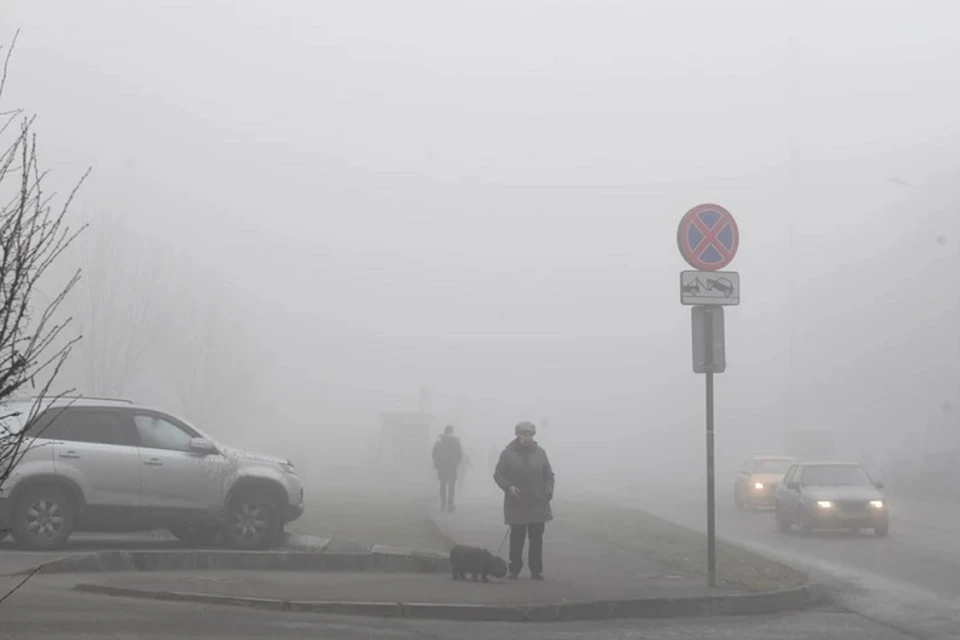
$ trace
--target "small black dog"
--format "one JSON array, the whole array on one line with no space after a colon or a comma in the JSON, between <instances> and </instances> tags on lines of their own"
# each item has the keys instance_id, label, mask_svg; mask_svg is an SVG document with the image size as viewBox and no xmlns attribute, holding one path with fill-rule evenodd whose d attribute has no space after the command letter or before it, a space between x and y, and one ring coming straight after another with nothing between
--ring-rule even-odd
<instances>
[{"instance_id":1,"label":"small black dog","mask_svg":"<svg viewBox=\"0 0 960 640\"><path fill-rule=\"evenodd\" d=\"M495 556L486 549L463 545L457 545L450 551L450 563L454 580L465 580L468 573L474 582L480 581L489 582L488 574L502 580L507 574L508 568L506 563L502 558Z\"/></svg>"}]
</instances>

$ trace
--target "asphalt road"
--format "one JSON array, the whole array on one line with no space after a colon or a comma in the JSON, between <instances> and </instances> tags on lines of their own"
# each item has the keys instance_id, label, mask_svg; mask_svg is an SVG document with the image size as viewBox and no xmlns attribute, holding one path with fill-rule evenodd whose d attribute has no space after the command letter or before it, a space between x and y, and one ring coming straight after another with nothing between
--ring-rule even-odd
<instances>
[{"instance_id":1,"label":"asphalt road","mask_svg":"<svg viewBox=\"0 0 960 640\"><path fill-rule=\"evenodd\" d=\"M476 640L494 638L525 640L728 640L907 640L907 636L849 613L826 609L774 616L678 620L623 621L556 624L496 624L339 617L262 611L244 608L182 604L92 596L69 591L71 576L36 576L0 606L0 635L6 640L37 640L129 638L156 639L165 638L285 638L339 640ZM1 583L0 588L6 593L9 583Z\"/></svg>"},{"instance_id":2,"label":"asphalt road","mask_svg":"<svg viewBox=\"0 0 960 640\"><path fill-rule=\"evenodd\" d=\"M805 567L820 578L831 582L838 589L838 603L869 618L923 638L956 637L960 634L960 507L953 503L921 502L888 496L891 507L891 533L887 539L876 539L871 533L817 532L807 539L796 533L779 533L772 511L740 512L733 505L732 486L718 482L717 532L719 536L791 564ZM623 487L615 497L610 491L602 498L643 508L676 522L703 531L706 527L705 491L699 486L662 483Z\"/></svg>"}]
</instances>

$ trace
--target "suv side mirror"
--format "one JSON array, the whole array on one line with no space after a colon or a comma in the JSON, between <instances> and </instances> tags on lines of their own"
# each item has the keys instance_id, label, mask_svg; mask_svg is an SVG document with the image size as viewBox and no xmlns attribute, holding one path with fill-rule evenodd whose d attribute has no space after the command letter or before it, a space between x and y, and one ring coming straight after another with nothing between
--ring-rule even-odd
<instances>
[{"instance_id":1,"label":"suv side mirror","mask_svg":"<svg viewBox=\"0 0 960 640\"><path fill-rule=\"evenodd\" d=\"M799 483L795 481L785 483L785 487L790 490L798 490L800 487Z\"/></svg>"},{"instance_id":2,"label":"suv side mirror","mask_svg":"<svg viewBox=\"0 0 960 640\"><path fill-rule=\"evenodd\" d=\"M875 487L878 489L883 489L884 487L884 483L882 482L875 482Z\"/></svg>"},{"instance_id":3,"label":"suv side mirror","mask_svg":"<svg viewBox=\"0 0 960 640\"><path fill-rule=\"evenodd\" d=\"M206 439L197 437L190 440L189 447L191 452L207 455L217 453L217 449L213 443Z\"/></svg>"}]
</instances>

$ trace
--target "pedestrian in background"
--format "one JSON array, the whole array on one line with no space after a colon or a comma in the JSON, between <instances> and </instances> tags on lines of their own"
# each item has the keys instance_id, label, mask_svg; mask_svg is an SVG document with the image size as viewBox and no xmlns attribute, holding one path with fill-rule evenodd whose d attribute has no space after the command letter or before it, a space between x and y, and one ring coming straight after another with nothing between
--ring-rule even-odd
<instances>
[{"instance_id":1,"label":"pedestrian in background","mask_svg":"<svg viewBox=\"0 0 960 640\"><path fill-rule=\"evenodd\" d=\"M532 579L543 580L543 539L546 523L553 519L551 505L554 492L555 476L546 453L535 441L536 426L529 422L522 422L515 426L515 438L501 453L494 475L494 480L504 493L504 521L510 528L510 561L509 578L515 580L523 567L523 553L525 542L529 539L528 561Z\"/></svg>"},{"instance_id":2,"label":"pedestrian in background","mask_svg":"<svg viewBox=\"0 0 960 640\"><path fill-rule=\"evenodd\" d=\"M449 424L433 447L433 461L434 467L437 472L440 485L441 509L445 511L453 512L455 508L454 504L458 469L461 463L463 455L459 439L453 435L454 427Z\"/></svg>"}]
</instances>

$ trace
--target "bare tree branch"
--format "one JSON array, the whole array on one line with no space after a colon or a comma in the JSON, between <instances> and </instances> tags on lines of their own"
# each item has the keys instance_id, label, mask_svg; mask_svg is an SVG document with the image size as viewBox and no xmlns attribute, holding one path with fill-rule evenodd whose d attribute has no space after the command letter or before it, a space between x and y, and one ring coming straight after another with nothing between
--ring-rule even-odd
<instances>
[{"instance_id":1,"label":"bare tree branch","mask_svg":"<svg viewBox=\"0 0 960 640\"><path fill-rule=\"evenodd\" d=\"M0 142L0 406L5 406L11 401L40 385L25 416L16 411L4 411L0 423L0 488L39 434L30 428L33 421L49 406L51 386L80 337L70 338L63 336L72 319L57 320L61 305L80 280L78 269L52 297L44 295L37 284L84 229L72 229L66 222L66 214L75 195L89 172L82 177L59 209L53 209L51 196L46 196L44 189L45 172L40 170L36 138L32 130L34 121L33 117L21 117L19 131L4 148ZM0 83L0 100L6 84L10 58L13 50L12 45L5 56ZM8 120L0 129L0 139L12 130ZM34 301L37 296L43 301L38 307Z\"/></svg>"},{"instance_id":2,"label":"bare tree branch","mask_svg":"<svg viewBox=\"0 0 960 640\"><path fill-rule=\"evenodd\" d=\"M16 43L19 36L20 31L19 29L15 32L11 42L7 49L2 70L0 73L0 97L2 97L8 76L9 66ZM2 51L4 47L0 46L0 51Z\"/></svg>"}]
</instances>

